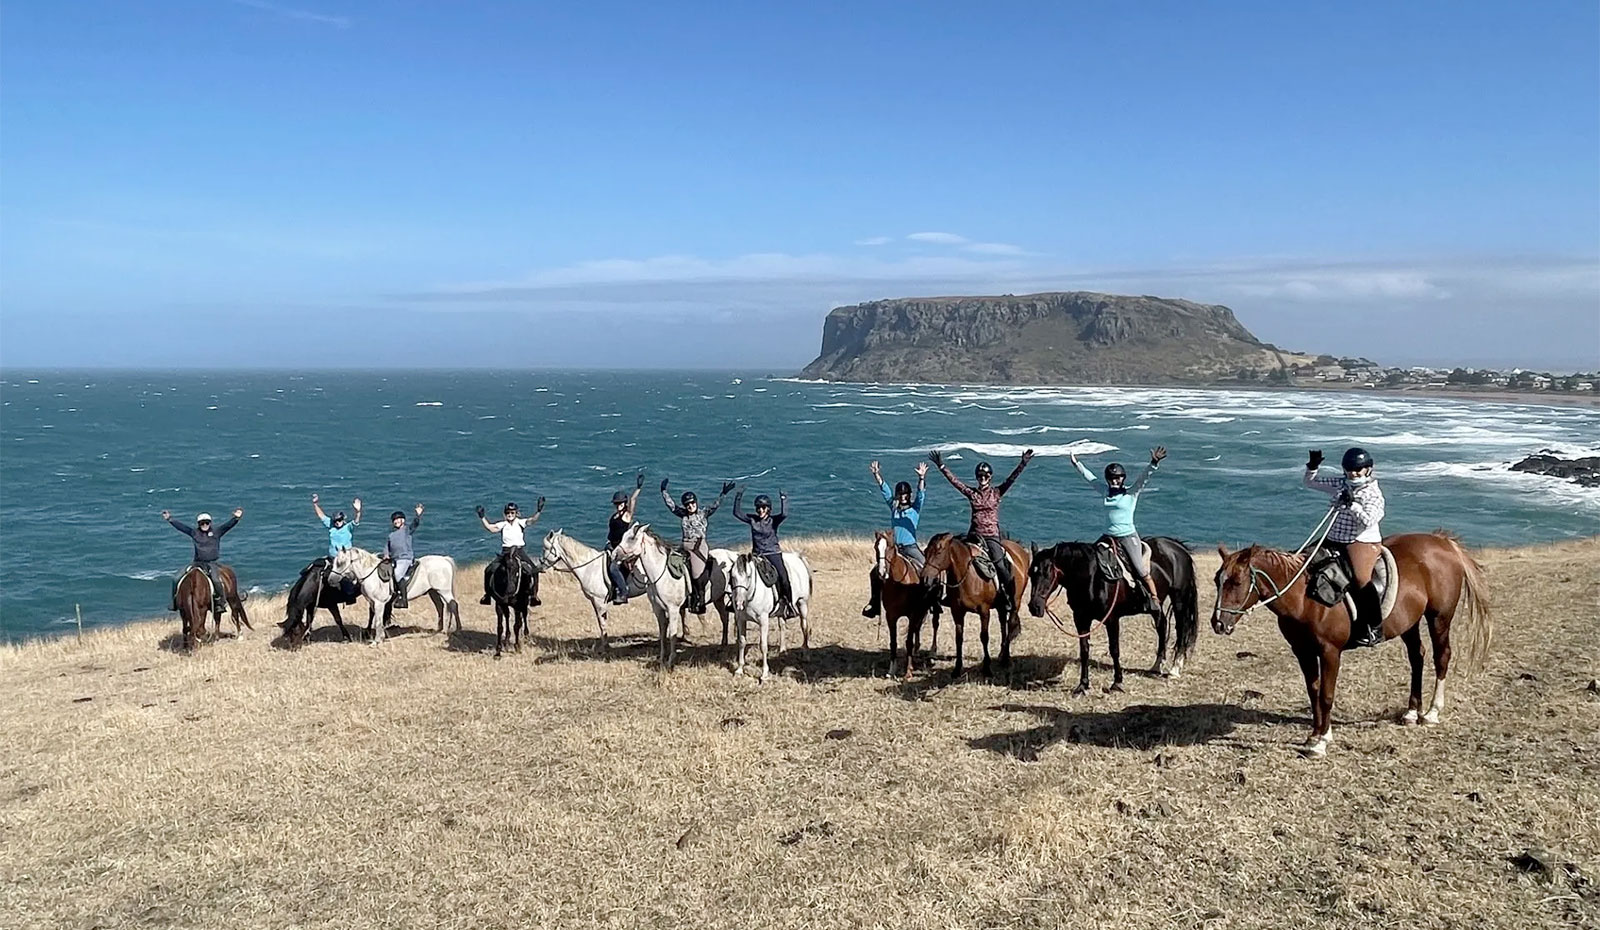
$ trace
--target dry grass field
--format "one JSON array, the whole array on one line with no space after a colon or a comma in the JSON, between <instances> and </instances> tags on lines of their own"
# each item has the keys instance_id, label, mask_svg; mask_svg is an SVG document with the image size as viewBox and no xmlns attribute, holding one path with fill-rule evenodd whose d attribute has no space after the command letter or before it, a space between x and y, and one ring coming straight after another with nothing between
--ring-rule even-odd
<instances>
[{"instance_id":1,"label":"dry grass field","mask_svg":"<svg viewBox=\"0 0 1600 930\"><path fill-rule=\"evenodd\" d=\"M340 642L325 617L302 650L273 646L282 600L251 602L258 632L184 656L173 653L176 619L0 650L0 925L7 928L528 927L1462 927L1600 926L1600 599L1600 540L1483 554L1496 598L1497 640L1486 670L1454 685L1441 726L1400 728L1408 671L1400 643L1348 657L1340 683L1336 739L1325 761L1295 754L1310 719L1299 674L1269 615L1255 612L1230 639L1203 630L1196 656L1178 681L1131 674L1126 694L1105 694L1108 667L1094 668L1096 691L1074 700L1075 646L1047 623L1029 619L1010 682L949 681L949 627L936 672L907 687L886 679L881 628L859 617L868 549L864 541L801 541L819 575L814 649L784 654L767 686L733 676L717 632L690 626L693 643L675 674L652 669L654 621L641 603L613 615L614 658L594 656L592 620L568 578L548 576L531 648L494 661L492 612L476 605L477 569L461 570L465 633L435 636L430 605L409 612L407 629L379 648ZM1153 632L1130 623L1123 653L1136 668L1153 658ZM1200 555L1205 579L1216 568L1215 552Z\"/></svg>"}]
</instances>

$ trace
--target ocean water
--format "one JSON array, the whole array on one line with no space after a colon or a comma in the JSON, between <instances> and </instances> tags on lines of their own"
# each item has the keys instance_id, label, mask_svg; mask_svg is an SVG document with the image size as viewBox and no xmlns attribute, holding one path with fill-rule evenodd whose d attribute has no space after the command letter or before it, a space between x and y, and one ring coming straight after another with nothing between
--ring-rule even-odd
<instances>
[{"instance_id":1,"label":"ocean water","mask_svg":"<svg viewBox=\"0 0 1600 930\"><path fill-rule=\"evenodd\" d=\"M1388 503L1387 532L1452 527L1473 544L1522 544L1600 533L1600 491L1509 471L1506 465L1539 448L1591 453L1600 440L1600 411L1362 394L1151 389L840 385L725 373L506 372L496 373L140 373L7 371L0 384L0 639L69 631L76 603L89 626L163 614L171 575L189 559L190 542L159 520L163 507L184 518L245 508L243 523L224 540L224 557L253 592L279 591L327 544L309 499L317 491L330 513L359 495L367 506L356 544L381 548L389 511L427 504L418 550L478 561L496 553L498 541L479 527L473 509L548 498L543 528L562 527L593 545L603 540L611 493L647 472L640 513L670 536L676 529L656 490L662 476L709 501L723 478L748 483L750 494L788 490L791 514L784 533L867 532L885 523L885 508L867 473L867 461L879 458L890 481L905 477L930 448L944 448L953 471L968 476L979 458L990 458L1002 478L1026 447L1039 455L1006 500L1003 520L1013 536L1042 543L1099 534L1103 507L1065 457L1074 450L1096 471L1116 459L1137 470L1157 443L1171 452L1138 508L1142 533L1175 535L1196 544L1299 543L1326 508L1326 498L1298 486L1306 449L1320 446L1333 461L1352 442L1373 450ZM924 533L965 527L965 502L935 474L930 477ZM711 523L716 542L748 540L729 504Z\"/></svg>"}]
</instances>

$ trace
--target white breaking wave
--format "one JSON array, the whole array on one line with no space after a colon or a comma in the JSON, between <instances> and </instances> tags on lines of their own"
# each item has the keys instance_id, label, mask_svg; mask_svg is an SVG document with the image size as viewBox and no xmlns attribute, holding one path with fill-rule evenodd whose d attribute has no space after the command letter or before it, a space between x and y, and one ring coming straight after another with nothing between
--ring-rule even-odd
<instances>
[{"instance_id":1,"label":"white breaking wave","mask_svg":"<svg viewBox=\"0 0 1600 930\"><path fill-rule=\"evenodd\" d=\"M1117 446L1089 440L1080 440L1072 443L1029 446L1005 443L990 443L956 442L936 445L931 448L944 452L965 449L983 456L1004 457L1016 457L1031 448L1038 457L1064 457L1070 455L1094 455L1117 450ZM897 452L910 453L926 451L922 449L904 449Z\"/></svg>"},{"instance_id":2,"label":"white breaking wave","mask_svg":"<svg viewBox=\"0 0 1600 930\"><path fill-rule=\"evenodd\" d=\"M442 407L444 403L436 401L431 402L418 402L413 406L422 407Z\"/></svg>"},{"instance_id":3,"label":"white breaking wave","mask_svg":"<svg viewBox=\"0 0 1600 930\"><path fill-rule=\"evenodd\" d=\"M992 428L985 431L1001 435L1030 435L1054 432L1092 433L1143 430L1152 429L1148 424L1117 427L1081 428L1041 425L1018 428Z\"/></svg>"}]
</instances>

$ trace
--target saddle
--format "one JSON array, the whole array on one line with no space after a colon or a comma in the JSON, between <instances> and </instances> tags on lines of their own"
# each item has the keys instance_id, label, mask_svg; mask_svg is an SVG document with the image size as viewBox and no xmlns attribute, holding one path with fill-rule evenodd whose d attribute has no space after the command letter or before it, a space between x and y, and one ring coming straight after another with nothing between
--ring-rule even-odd
<instances>
[{"instance_id":1,"label":"saddle","mask_svg":"<svg viewBox=\"0 0 1600 930\"><path fill-rule=\"evenodd\" d=\"M997 577L997 569L986 548L983 544L966 542L971 555L971 561L979 576L986 581L994 582Z\"/></svg>"},{"instance_id":2,"label":"saddle","mask_svg":"<svg viewBox=\"0 0 1600 930\"><path fill-rule=\"evenodd\" d=\"M1121 546L1110 535L1103 535L1096 541L1097 569L1102 577L1112 581L1120 579L1130 586L1136 585L1137 579ZM1141 552L1146 566L1153 566L1153 551L1149 542L1141 538Z\"/></svg>"},{"instance_id":3,"label":"saddle","mask_svg":"<svg viewBox=\"0 0 1600 930\"><path fill-rule=\"evenodd\" d=\"M688 573L689 568L686 555L678 549L668 551L666 567L671 577L675 579L683 579Z\"/></svg>"},{"instance_id":4,"label":"saddle","mask_svg":"<svg viewBox=\"0 0 1600 930\"><path fill-rule=\"evenodd\" d=\"M753 556L758 576L764 584L770 587L776 587L779 580L778 572L776 566L764 556Z\"/></svg>"},{"instance_id":5,"label":"saddle","mask_svg":"<svg viewBox=\"0 0 1600 930\"><path fill-rule=\"evenodd\" d=\"M1307 591L1312 599L1328 607L1343 606L1351 617L1356 616L1355 602L1350 592L1353 586L1353 572L1342 550L1320 547L1310 557L1310 564L1307 570ZM1373 568L1372 582L1381 600L1381 615L1386 618L1394 606L1399 585L1390 583L1398 575L1393 555L1387 547L1380 545L1380 555Z\"/></svg>"},{"instance_id":6,"label":"saddle","mask_svg":"<svg viewBox=\"0 0 1600 930\"><path fill-rule=\"evenodd\" d=\"M177 595L180 587L185 578L192 573L199 573L210 591L212 613L221 614L226 607L224 592L218 589L209 576L198 565L191 563L175 578L172 585L171 602L170 609L174 611L179 610Z\"/></svg>"}]
</instances>

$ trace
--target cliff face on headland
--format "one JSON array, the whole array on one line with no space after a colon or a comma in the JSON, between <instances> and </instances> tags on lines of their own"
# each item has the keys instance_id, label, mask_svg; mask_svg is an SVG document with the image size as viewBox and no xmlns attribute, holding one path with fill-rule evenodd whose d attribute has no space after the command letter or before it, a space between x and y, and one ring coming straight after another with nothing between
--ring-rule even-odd
<instances>
[{"instance_id":1,"label":"cliff face on headland","mask_svg":"<svg viewBox=\"0 0 1600 930\"><path fill-rule=\"evenodd\" d=\"M1020 384L1065 383L1201 383L1239 376L1242 370L1265 375L1285 365L1274 348L1257 340L1225 306L1151 297L1067 292L1017 296L913 298L882 300L835 308L826 318L820 356L803 370L806 376L832 380L867 381L982 382Z\"/></svg>"}]
</instances>

